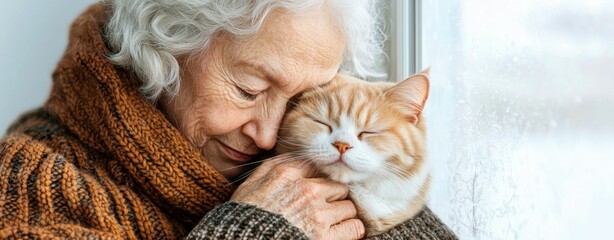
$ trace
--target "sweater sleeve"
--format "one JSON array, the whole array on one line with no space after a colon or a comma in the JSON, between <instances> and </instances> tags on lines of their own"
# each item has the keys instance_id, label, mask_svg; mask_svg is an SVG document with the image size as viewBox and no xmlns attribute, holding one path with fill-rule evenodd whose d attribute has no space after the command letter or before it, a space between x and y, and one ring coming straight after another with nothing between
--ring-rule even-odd
<instances>
[{"instance_id":1,"label":"sweater sleeve","mask_svg":"<svg viewBox=\"0 0 614 240\"><path fill-rule=\"evenodd\" d=\"M92 177L80 171L68 162L60 155L53 152L43 144L33 140L29 136L21 135L20 137L10 136L0 141L0 217L0 239L41 239L60 238L83 239L88 238L111 239L120 239L123 232L119 224L108 224L108 216L113 215L98 207L100 198L104 193L99 183L94 181Z\"/></svg>"},{"instance_id":2,"label":"sweater sleeve","mask_svg":"<svg viewBox=\"0 0 614 240\"><path fill-rule=\"evenodd\" d=\"M306 235L297 228L291 225L286 219L279 215L262 210L254 206L236 202L227 202L216 207L205 215L198 225L191 231L186 239L253 239L257 240L264 239L307 239Z\"/></svg>"},{"instance_id":3,"label":"sweater sleeve","mask_svg":"<svg viewBox=\"0 0 614 240\"><path fill-rule=\"evenodd\" d=\"M281 216L270 213L250 205L234 202L229 202L218 206L208 213L192 231L186 239L303 239L307 239L306 235L297 228L293 226ZM372 240L389 240L401 239L424 240L458 240L457 236L438 218L434 214L430 209L426 208L414 218L406 222L399 225L385 233L366 238Z\"/></svg>"},{"instance_id":4,"label":"sweater sleeve","mask_svg":"<svg viewBox=\"0 0 614 240\"><path fill-rule=\"evenodd\" d=\"M0 213L0 239L137 239L152 236L156 238L177 238L179 234L172 227L158 209L149 202L141 199L127 188L115 185L110 180L96 176L91 171L85 170L66 160L64 156L53 151L46 145L27 136L14 134L0 140Z\"/></svg>"},{"instance_id":5,"label":"sweater sleeve","mask_svg":"<svg viewBox=\"0 0 614 240\"><path fill-rule=\"evenodd\" d=\"M425 240L457 240L458 238L427 206L426 208L413 218L397 226L385 233L367 238L371 240L398 239Z\"/></svg>"},{"instance_id":6,"label":"sweater sleeve","mask_svg":"<svg viewBox=\"0 0 614 240\"><path fill-rule=\"evenodd\" d=\"M17 225L4 228L0 230L0 236L4 239L50 239L54 238L71 239L124 239L121 237L111 233L89 228L83 226L70 224L59 224L43 227L39 226Z\"/></svg>"}]
</instances>

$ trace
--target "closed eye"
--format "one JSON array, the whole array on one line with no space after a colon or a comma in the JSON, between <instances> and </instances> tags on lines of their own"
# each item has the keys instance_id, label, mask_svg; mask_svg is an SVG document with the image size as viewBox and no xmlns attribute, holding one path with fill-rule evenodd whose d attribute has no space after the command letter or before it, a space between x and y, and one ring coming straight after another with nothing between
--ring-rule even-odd
<instances>
[{"instance_id":1,"label":"closed eye","mask_svg":"<svg viewBox=\"0 0 614 240\"><path fill-rule=\"evenodd\" d=\"M249 92L243 89L238 86L236 86L237 89L242 98L243 98L250 101L254 101L257 97L259 95L250 93Z\"/></svg>"},{"instance_id":2,"label":"closed eye","mask_svg":"<svg viewBox=\"0 0 614 240\"><path fill-rule=\"evenodd\" d=\"M332 130L331 126L321 121L317 120L314 119L315 122L325 126L328 128L330 134L331 132L332 134Z\"/></svg>"},{"instance_id":3,"label":"closed eye","mask_svg":"<svg viewBox=\"0 0 614 240\"><path fill-rule=\"evenodd\" d=\"M375 135L380 134L383 132L381 131L363 131L358 134L358 139L361 140L364 138L362 137L367 137L371 135Z\"/></svg>"}]
</instances>

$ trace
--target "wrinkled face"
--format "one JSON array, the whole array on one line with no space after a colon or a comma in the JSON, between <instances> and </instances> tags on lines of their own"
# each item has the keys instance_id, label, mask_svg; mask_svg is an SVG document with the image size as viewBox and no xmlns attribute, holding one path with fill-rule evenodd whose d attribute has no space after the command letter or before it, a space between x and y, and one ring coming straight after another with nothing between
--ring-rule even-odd
<instances>
[{"instance_id":1,"label":"wrinkled face","mask_svg":"<svg viewBox=\"0 0 614 240\"><path fill-rule=\"evenodd\" d=\"M298 100L295 108L290 111L282 124L277 148L278 152L294 152L315 164L325 174L334 180L346 183L361 182L373 177L388 178L392 176L408 177L419 168L423 158L425 136L421 123L414 123L408 117L411 111L404 111L398 102L403 100L390 99L392 95L384 94L393 85L380 83L371 83L340 76L329 85L306 92Z\"/></svg>"},{"instance_id":2,"label":"wrinkled face","mask_svg":"<svg viewBox=\"0 0 614 240\"><path fill-rule=\"evenodd\" d=\"M301 91L329 82L337 72L345 46L341 35L323 10L316 10L310 13L297 15L281 10L277 10L270 13L257 34L246 39L234 39L226 34L219 34L202 55L182 62L182 80L179 93L176 97L163 99L162 108L175 123L192 145L200 149L202 157L227 178L232 179L245 172L246 168L242 166L263 150L271 149L275 145L278 129L289 99Z\"/></svg>"}]
</instances>

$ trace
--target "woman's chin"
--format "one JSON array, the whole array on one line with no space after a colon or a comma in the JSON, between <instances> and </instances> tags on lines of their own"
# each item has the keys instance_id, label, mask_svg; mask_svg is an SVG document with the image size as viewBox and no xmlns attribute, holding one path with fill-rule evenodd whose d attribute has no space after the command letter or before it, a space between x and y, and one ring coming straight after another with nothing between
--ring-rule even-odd
<instances>
[{"instance_id":1,"label":"woman's chin","mask_svg":"<svg viewBox=\"0 0 614 240\"><path fill-rule=\"evenodd\" d=\"M209 141L209 143L205 145L205 147L201 149L201 158L205 160L208 164L216 170L228 180L232 181L246 171L244 167L240 167L241 163L234 161L228 158L221 150L219 145L213 143L216 141Z\"/></svg>"}]
</instances>

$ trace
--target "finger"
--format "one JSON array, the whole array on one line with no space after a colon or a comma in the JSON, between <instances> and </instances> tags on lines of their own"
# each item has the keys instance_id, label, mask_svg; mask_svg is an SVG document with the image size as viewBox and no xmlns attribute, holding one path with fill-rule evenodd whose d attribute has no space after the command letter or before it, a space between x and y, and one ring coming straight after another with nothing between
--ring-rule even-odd
<instances>
[{"instance_id":1,"label":"finger","mask_svg":"<svg viewBox=\"0 0 614 240\"><path fill-rule=\"evenodd\" d=\"M322 178L310 178L309 180L313 182L318 183L321 187L323 196L325 196L327 202L332 202L340 200L346 200L349 194L349 188L345 184L333 181L328 179Z\"/></svg>"},{"instance_id":2,"label":"finger","mask_svg":"<svg viewBox=\"0 0 614 240\"><path fill-rule=\"evenodd\" d=\"M299 164L296 166L300 171L301 176L305 178L311 178L316 177L319 173L315 165L314 165L310 162L306 160L301 160L296 162Z\"/></svg>"},{"instance_id":3,"label":"finger","mask_svg":"<svg viewBox=\"0 0 614 240\"><path fill-rule=\"evenodd\" d=\"M251 175L251 176L256 178L260 178L263 176L268 174L271 170L271 169L280 164L291 162L297 160L293 154L289 153L285 153L270 158L263 161L263 163L255 169L255 170Z\"/></svg>"},{"instance_id":4,"label":"finger","mask_svg":"<svg viewBox=\"0 0 614 240\"><path fill-rule=\"evenodd\" d=\"M282 157L277 157L274 159L266 160L266 164L264 164L257 168L254 172L250 177L252 179L262 179L268 176L270 180L271 179L278 179L282 176L287 179L295 179L308 178L312 176L317 173L314 167L310 164L304 164L305 160L296 160L293 155L286 155ZM273 178L269 177L273 176Z\"/></svg>"},{"instance_id":5,"label":"finger","mask_svg":"<svg viewBox=\"0 0 614 240\"><path fill-rule=\"evenodd\" d=\"M352 201L348 200L341 201L337 201L332 203L329 209L324 211L324 214L327 214L327 216L332 216L330 224L334 225L349 219L356 218L357 216L357 211L356 207Z\"/></svg>"},{"instance_id":6,"label":"finger","mask_svg":"<svg viewBox=\"0 0 614 240\"><path fill-rule=\"evenodd\" d=\"M285 163L297 160L299 160L299 158L297 158L295 154L289 153L283 153L264 160L261 166L263 166L270 169L271 168L281 163Z\"/></svg>"},{"instance_id":7,"label":"finger","mask_svg":"<svg viewBox=\"0 0 614 240\"><path fill-rule=\"evenodd\" d=\"M282 172L288 171L292 172L292 176L303 178L310 178L314 176L318 172L313 164L310 163L306 160L299 159L299 160L294 159L289 161L283 162L279 162L273 166L273 169L279 170Z\"/></svg>"},{"instance_id":8,"label":"finger","mask_svg":"<svg viewBox=\"0 0 614 240\"><path fill-rule=\"evenodd\" d=\"M365 234L365 228L363 222L358 219L349 219L331 227L329 232L329 236L333 239L358 239L362 238Z\"/></svg>"}]
</instances>

